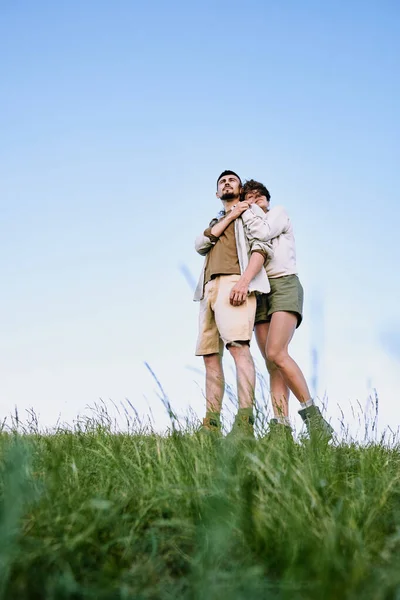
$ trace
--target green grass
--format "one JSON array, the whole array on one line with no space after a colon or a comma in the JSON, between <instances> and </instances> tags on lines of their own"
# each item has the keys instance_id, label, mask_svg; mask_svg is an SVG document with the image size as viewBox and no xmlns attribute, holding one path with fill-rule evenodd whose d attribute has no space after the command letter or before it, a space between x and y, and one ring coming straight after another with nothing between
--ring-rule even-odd
<instances>
[{"instance_id":1,"label":"green grass","mask_svg":"<svg viewBox=\"0 0 400 600\"><path fill-rule=\"evenodd\" d=\"M304 440L292 445L263 437L253 442L233 444L194 435L189 426L187 432L177 430L163 437L137 427L129 434L118 433L102 418L89 420L72 430L60 430L50 435L30 429L24 434L3 431L0 435L0 598L9 599L233 599L345 599L400 600L400 454L397 445L341 443L335 446Z\"/></svg>"}]
</instances>

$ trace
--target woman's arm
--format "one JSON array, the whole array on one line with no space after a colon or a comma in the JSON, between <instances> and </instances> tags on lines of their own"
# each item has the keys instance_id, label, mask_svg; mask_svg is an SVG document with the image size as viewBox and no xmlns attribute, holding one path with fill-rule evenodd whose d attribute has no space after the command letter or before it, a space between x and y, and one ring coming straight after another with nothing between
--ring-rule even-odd
<instances>
[{"instance_id":1,"label":"woman's arm","mask_svg":"<svg viewBox=\"0 0 400 600\"><path fill-rule=\"evenodd\" d=\"M212 247L212 246L216 244L219 238L229 225L246 211L250 208L248 202L239 202L221 219L214 224L210 223L211 226L206 229L203 234L198 236L195 241L195 248L198 253L202 255L206 255Z\"/></svg>"},{"instance_id":2,"label":"woman's arm","mask_svg":"<svg viewBox=\"0 0 400 600\"><path fill-rule=\"evenodd\" d=\"M258 206L256 204L252 204L249 210L242 214L242 218L247 235L262 241L267 242L288 230L290 223L289 217L285 209L281 206L275 207L266 213Z\"/></svg>"}]
</instances>

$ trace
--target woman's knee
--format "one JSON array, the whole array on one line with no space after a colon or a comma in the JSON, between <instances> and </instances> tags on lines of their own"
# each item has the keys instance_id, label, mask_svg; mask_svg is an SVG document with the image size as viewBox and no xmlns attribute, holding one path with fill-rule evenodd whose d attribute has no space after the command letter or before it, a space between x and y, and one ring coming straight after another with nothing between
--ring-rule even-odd
<instances>
[{"instance_id":1,"label":"woman's knee","mask_svg":"<svg viewBox=\"0 0 400 600\"><path fill-rule=\"evenodd\" d=\"M264 357L265 359L265 363L269 374L272 374L278 370L278 369L274 362L271 361Z\"/></svg>"},{"instance_id":2,"label":"woman's knee","mask_svg":"<svg viewBox=\"0 0 400 600\"><path fill-rule=\"evenodd\" d=\"M269 372L273 371L274 369L283 367L286 361L289 356L286 350L278 349L272 347L268 348L267 346L266 353L266 358L267 368Z\"/></svg>"}]
</instances>

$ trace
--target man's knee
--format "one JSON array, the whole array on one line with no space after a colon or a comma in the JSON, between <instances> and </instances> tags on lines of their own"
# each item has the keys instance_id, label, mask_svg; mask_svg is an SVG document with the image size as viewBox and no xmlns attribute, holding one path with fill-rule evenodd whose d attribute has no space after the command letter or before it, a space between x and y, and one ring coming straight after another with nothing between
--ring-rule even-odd
<instances>
[{"instance_id":1,"label":"man's knee","mask_svg":"<svg viewBox=\"0 0 400 600\"><path fill-rule=\"evenodd\" d=\"M240 354L246 354L250 352L250 343L248 340L244 341L239 340L237 341L233 341L227 344L226 346L227 348L230 352L232 356Z\"/></svg>"},{"instance_id":2,"label":"man's knee","mask_svg":"<svg viewBox=\"0 0 400 600\"><path fill-rule=\"evenodd\" d=\"M222 364L221 360L221 356L219 353L209 354L203 356L204 364L206 369L216 370L220 369Z\"/></svg>"},{"instance_id":3,"label":"man's knee","mask_svg":"<svg viewBox=\"0 0 400 600\"><path fill-rule=\"evenodd\" d=\"M253 358L250 351L250 347L248 342L236 342L233 344L226 345L236 365L240 363L246 363L246 365L250 363L253 365L254 363Z\"/></svg>"}]
</instances>

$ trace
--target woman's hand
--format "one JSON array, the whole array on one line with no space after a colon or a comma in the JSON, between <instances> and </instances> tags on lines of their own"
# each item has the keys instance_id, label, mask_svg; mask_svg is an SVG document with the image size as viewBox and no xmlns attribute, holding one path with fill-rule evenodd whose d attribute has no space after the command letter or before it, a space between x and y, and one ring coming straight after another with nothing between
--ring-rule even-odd
<instances>
[{"instance_id":1,"label":"woman's hand","mask_svg":"<svg viewBox=\"0 0 400 600\"><path fill-rule=\"evenodd\" d=\"M241 216L242 213L246 211L249 208L250 204L246 201L242 201L244 202L239 202L232 208L230 212L227 213L227 215L232 221Z\"/></svg>"}]
</instances>

